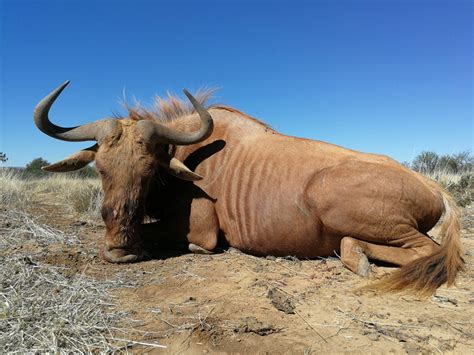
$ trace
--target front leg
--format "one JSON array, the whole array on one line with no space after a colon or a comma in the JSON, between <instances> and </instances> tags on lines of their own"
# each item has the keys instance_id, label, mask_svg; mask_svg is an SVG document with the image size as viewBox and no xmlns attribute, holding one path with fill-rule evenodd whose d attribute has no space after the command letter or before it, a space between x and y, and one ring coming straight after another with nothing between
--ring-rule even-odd
<instances>
[{"instance_id":1,"label":"front leg","mask_svg":"<svg viewBox=\"0 0 474 355\"><path fill-rule=\"evenodd\" d=\"M219 228L218 219L215 211L214 204L211 200L204 198L196 198L186 207L176 209L180 212L156 222L146 224L142 224L141 229L142 240L148 249L159 250L188 250L194 253L203 254L211 253L217 244Z\"/></svg>"},{"instance_id":2,"label":"front leg","mask_svg":"<svg viewBox=\"0 0 474 355\"><path fill-rule=\"evenodd\" d=\"M187 237L189 244L188 248L191 252L199 254L209 254L216 248L218 240L219 224L213 201L205 198L197 198L192 201L189 223L189 231Z\"/></svg>"},{"instance_id":3,"label":"front leg","mask_svg":"<svg viewBox=\"0 0 474 355\"><path fill-rule=\"evenodd\" d=\"M188 243L182 232L176 227L180 222L176 219L171 220L162 220L151 223L141 224L141 234L143 243L146 249L153 252L164 250L183 250L187 249Z\"/></svg>"}]
</instances>

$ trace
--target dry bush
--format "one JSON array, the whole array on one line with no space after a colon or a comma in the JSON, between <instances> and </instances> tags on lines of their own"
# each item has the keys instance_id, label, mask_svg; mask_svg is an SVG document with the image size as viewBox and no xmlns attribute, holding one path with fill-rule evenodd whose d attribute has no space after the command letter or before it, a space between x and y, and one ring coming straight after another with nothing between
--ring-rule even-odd
<instances>
[{"instance_id":1,"label":"dry bush","mask_svg":"<svg viewBox=\"0 0 474 355\"><path fill-rule=\"evenodd\" d=\"M425 175L441 185L452 194L459 206L464 207L472 204L474 197L474 171L469 171L457 173L452 173L445 170L436 170L431 173Z\"/></svg>"},{"instance_id":2,"label":"dry bush","mask_svg":"<svg viewBox=\"0 0 474 355\"><path fill-rule=\"evenodd\" d=\"M458 204L463 207L470 205L474 197L474 157L470 151L465 151L455 154L438 155L437 153L430 151L423 151L415 157L411 163L405 162L404 165L436 181L448 190L454 197Z\"/></svg>"}]
</instances>

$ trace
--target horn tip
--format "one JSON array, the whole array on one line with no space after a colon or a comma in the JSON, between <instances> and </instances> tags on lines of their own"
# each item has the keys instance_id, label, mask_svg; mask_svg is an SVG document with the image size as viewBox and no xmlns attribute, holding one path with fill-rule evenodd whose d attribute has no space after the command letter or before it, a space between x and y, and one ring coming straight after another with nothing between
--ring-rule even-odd
<instances>
[{"instance_id":1,"label":"horn tip","mask_svg":"<svg viewBox=\"0 0 474 355\"><path fill-rule=\"evenodd\" d=\"M192 96L186 88L183 88L182 91L183 91L185 95L189 97L190 96Z\"/></svg>"}]
</instances>

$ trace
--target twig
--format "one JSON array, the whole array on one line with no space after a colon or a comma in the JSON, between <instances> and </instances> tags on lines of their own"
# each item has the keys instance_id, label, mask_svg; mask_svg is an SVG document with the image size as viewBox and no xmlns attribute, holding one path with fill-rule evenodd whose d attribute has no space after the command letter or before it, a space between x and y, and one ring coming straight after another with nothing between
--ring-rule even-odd
<instances>
[{"instance_id":1,"label":"twig","mask_svg":"<svg viewBox=\"0 0 474 355\"><path fill-rule=\"evenodd\" d=\"M326 338L325 338L305 319L304 318L300 313L295 310L295 314L296 314L312 329L326 344L327 342Z\"/></svg>"},{"instance_id":2,"label":"twig","mask_svg":"<svg viewBox=\"0 0 474 355\"><path fill-rule=\"evenodd\" d=\"M400 327L407 328L419 329L424 328L428 328L424 326L406 325L395 324L387 323L380 323L368 320L361 319L349 314L349 313L344 311L338 307L336 307L339 312L343 314L351 320L370 326L380 326L400 328Z\"/></svg>"},{"instance_id":3,"label":"twig","mask_svg":"<svg viewBox=\"0 0 474 355\"><path fill-rule=\"evenodd\" d=\"M283 263L278 263L276 264L294 273L302 275L307 277L311 277L310 275L303 272L298 271L294 270L291 268L287 266L282 264Z\"/></svg>"},{"instance_id":4,"label":"twig","mask_svg":"<svg viewBox=\"0 0 474 355\"><path fill-rule=\"evenodd\" d=\"M149 343L141 342L127 339L113 338L108 338L111 340L120 341L128 343L153 347L162 348L166 349L167 347L167 346L159 344Z\"/></svg>"}]
</instances>

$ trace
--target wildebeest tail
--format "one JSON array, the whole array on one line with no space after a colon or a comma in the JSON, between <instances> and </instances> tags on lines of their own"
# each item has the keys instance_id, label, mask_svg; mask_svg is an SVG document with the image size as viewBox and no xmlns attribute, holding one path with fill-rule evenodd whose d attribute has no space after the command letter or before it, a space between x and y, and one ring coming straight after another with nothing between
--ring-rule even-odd
<instances>
[{"instance_id":1,"label":"wildebeest tail","mask_svg":"<svg viewBox=\"0 0 474 355\"><path fill-rule=\"evenodd\" d=\"M459 210L452 196L439 186L433 183L429 184L433 187L442 195L445 208L444 216L441 228L442 241L440 247L434 254L414 260L370 287L376 289L389 292L406 290L411 291L422 296L429 296L435 293L437 288L446 283L448 286L454 284L457 273L464 269L464 262L462 258L462 250L460 240L460 215Z\"/></svg>"}]
</instances>

